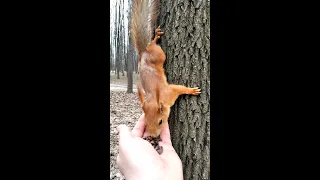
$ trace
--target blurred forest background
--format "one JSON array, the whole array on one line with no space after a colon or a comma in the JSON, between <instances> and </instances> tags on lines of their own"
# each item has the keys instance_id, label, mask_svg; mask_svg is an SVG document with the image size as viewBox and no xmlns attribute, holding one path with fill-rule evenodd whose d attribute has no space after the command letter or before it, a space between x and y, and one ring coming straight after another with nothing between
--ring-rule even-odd
<instances>
[{"instance_id":1,"label":"blurred forest background","mask_svg":"<svg viewBox=\"0 0 320 180\"><path fill-rule=\"evenodd\" d=\"M110 179L115 180L124 180L124 178L116 164L116 158L119 152L118 145L118 140L116 132L116 127L121 124L125 124L132 129L136 121L142 113L139 102L136 88L136 84L139 80L137 57L137 53L130 44L130 34L129 30L130 22L131 0L111 0L110 3Z\"/></svg>"},{"instance_id":2,"label":"blurred forest background","mask_svg":"<svg viewBox=\"0 0 320 180\"><path fill-rule=\"evenodd\" d=\"M132 2L131 0L111 0L110 5L110 67L110 79L111 83L110 88L113 89L123 89L126 85L127 92L132 93L136 83L138 80L138 65L137 54L133 47L130 44L130 20L131 9L130 9Z\"/></svg>"}]
</instances>

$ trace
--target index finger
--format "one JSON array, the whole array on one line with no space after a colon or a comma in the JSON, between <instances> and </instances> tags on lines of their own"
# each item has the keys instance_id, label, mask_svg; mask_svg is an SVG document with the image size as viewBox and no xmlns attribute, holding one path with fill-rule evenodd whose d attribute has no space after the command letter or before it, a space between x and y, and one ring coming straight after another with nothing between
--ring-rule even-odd
<instances>
[{"instance_id":1,"label":"index finger","mask_svg":"<svg viewBox=\"0 0 320 180\"><path fill-rule=\"evenodd\" d=\"M170 145L172 145L170 133L169 126L167 122L166 125L165 125L163 130L162 131L160 135L161 141Z\"/></svg>"},{"instance_id":2,"label":"index finger","mask_svg":"<svg viewBox=\"0 0 320 180\"><path fill-rule=\"evenodd\" d=\"M145 129L145 124L144 122L145 116L146 115L142 114L134 127L132 131L132 135L135 137L142 137Z\"/></svg>"}]
</instances>

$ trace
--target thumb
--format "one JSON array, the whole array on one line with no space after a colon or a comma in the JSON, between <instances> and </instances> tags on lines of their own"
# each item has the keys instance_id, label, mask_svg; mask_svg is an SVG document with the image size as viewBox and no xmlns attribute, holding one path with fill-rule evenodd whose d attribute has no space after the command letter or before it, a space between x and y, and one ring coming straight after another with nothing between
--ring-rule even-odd
<instances>
[{"instance_id":1,"label":"thumb","mask_svg":"<svg viewBox=\"0 0 320 180\"><path fill-rule=\"evenodd\" d=\"M167 122L165 126L164 127L164 128L160 134L161 139L163 143L168 143L166 144L172 145L171 138L170 134L169 125Z\"/></svg>"},{"instance_id":2,"label":"thumb","mask_svg":"<svg viewBox=\"0 0 320 180\"><path fill-rule=\"evenodd\" d=\"M125 139L131 138L132 137L130 129L125 125L119 125L117 128L118 135L119 141L119 142Z\"/></svg>"}]
</instances>

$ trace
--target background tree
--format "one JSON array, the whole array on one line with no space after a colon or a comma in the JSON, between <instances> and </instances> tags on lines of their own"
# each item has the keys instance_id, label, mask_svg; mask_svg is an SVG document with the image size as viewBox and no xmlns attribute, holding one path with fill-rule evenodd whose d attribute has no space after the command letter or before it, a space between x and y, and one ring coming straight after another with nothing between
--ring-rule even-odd
<instances>
[{"instance_id":1,"label":"background tree","mask_svg":"<svg viewBox=\"0 0 320 180\"><path fill-rule=\"evenodd\" d=\"M111 70L115 69L114 68L113 59L113 51L111 47L112 47L112 43L110 41L110 73L111 75Z\"/></svg>"},{"instance_id":2,"label":"background tree","mask_svg":"<svg viewBox=\"0 0 320 180\"><path fill-rule=\"evenodd\" d=\"M210 10L209 1L205 0L174 1L166 0L161 0L161 12L159 16L159 24L162 25L161 29L166 33L162 36L161 45L167 57L165 66L168 83L181 84L190 87L198 87L202 90L200 96L183 95L178 98L175 104L171 109L169 123L173 145L175 149L182 161L183 165L184 179L188 180L203 179L210 179L210 26L209 22L210 14Z\"/></svg>"},{"instance_id":3,"label":"background tree","mask_svg":"<svg viewBox=\"0 0 320 180\"><path fill-rule=\"evenodd\" d=\"M111 1L110 7L111 5L110 12L110 16L111 14L110 21L110 44L111 42L110 49L111 53L110 54L110 64L112 64L112 66L111 71L112 69L115 73L116 75L116 58L115 58L117 54L116 48L117 46L117 22L116 24L117 18L117 14L118 10L117 5L117 1Z\"/></svg>"},{"instance_id":4,"label":"background tree","mask_svg":"<svg viewBox=\"0 0 320 180\"><path fill-rule=\"evenodd\" d=\"M135 50L134 51L133 46L131 42L131 38L129 38L129 42L127 55L127 73L128 81L127 92L129 93L133 93L133 59L133 54ZM131 11L128 11L128 21L129 19L127 26L128 24L128 28L129 30L130 29L131 13ZM131 9L131 0L129 0L128 3L130 8L128 9ZM128 29L128 34L129 36L127 37L130 37L130 32Z\"/></svg>"},{"instance_id":5,"label":"background tree","mask_svg":"<svg viewBox=\"0 0 320 180\"><path fill-rule=\"evenodd\" d=\"M110 20L111 20L110 27L111 31L110 32L110 36L111 48L110 53L113 57L110 58L110 65L113 66L118 79L120 79L120 71L122 74L123 77L126 71L128 73L128 61L132 57L138 56L135 54L132 56L134 52L131 52L129 44L129 27L130 17L129 12L131 12L131 0L111 0L110 5L111 5ZM132 71L137 69L138 64L136 58L133 58L132 65Z\"/></svg>"},{"instance_id":6,"label":"background tree","mask_svg":"<svg viewBox=\"0 0 320 180\"><path fill-rule=\"evenodd\" d=\"M115 42L114 45L114 50L115 54L114 52L115 66L115 72L117 75L118 80L120 78L119 75L119 60L118 62L119 54L119 23L120 19L119 12L119 1L115 1L115 5L114 7L115 11L115 15L114 26L115 27L114 34L113 38Z\"/></svg>"},{"instance_id":7,"label":"background tree","mask_svg":"<svg viewBox=\"0 0 320 180\"><path fill-rule=\"evenodd\" d=\"M121 27L120 32L121 50L120 54L121 68L122 76L124 76L125 62L125 52L126 54L125 49L126 49L125 40L125 31L124 14L124 5L125 1L124 0L120 0L121 4L120 9L121 18L120 25Z\"/></svg>"},{"instance_id":8,"label":"background tree","mask_svg":"<svg viewBox=\"0 0 320 180\"><path fill-rule=\"evenodd\" d=\"M117 75L118 80L120 77L119 73L121 72L123 76L128 70L128 59L132 57L132 65L134 73L138 73L138 62L137 55L135 51L129 44L129 25L131 17L130 16L132 0L111 0L110 5L111 5L110 12L110 41L111 45L110 46L110 55L112 55L110 58L110 67Z\"/></svg>"},{"instance_id":9,"label":"background tree","mask_svg":"<svg viewBox=\"0 0 320 180\"><path fill-rule=\"evenodd\" d=\"M124 55L125 51L124 44L125 39L124 32L124 15L123 11L124 5L123 6L124 0L119 0L121 1L116 1L115 6L116 12L114 24L115 24L115 41L116 41L115 46L115 50L116 54L115 55L117 79L120 79L120 72L122 72L123 77L124 75Z\"/></svg>"},{"instance_id":10,"label":"background tree","mask_svg":"<svg viewBox=\"0 0 320 180\"><path fill-rule=\"evenodd\" d=\"M118 42L117 46L117 50L118 52L116 58L118 63L117 70L117 78L120 79L120 74L119 76L122 66L122 36L121 32L122 26L121 9L121 5L122 1L121 0L119 1L118 10L118 20L117 24L118 28L117 37L118 38L117 42Z\"/></svg>"}]
</instances>

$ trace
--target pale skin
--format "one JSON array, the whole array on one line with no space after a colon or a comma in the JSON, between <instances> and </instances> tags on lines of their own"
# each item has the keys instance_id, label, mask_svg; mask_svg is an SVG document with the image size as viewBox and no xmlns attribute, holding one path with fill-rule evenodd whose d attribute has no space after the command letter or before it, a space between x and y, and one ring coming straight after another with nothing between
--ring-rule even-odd
<instances>
[{"instance_id":1,"label":"pale skin","mask_svg":"<svg viewBox=\"0 0 320 180\"><path fill-rule=\"evenodd\" d=\"M128 127L124 125L117 126L118 135L119 139L119 153L117 157L117 164L122 174L125 176L126 180L151 180L149 179L158 180L183 180L182 162L177 154L174 149L170 137L170 133L168 124L166 124L163 130L160 135L162 141L159 142L159 145L163 147L163 152L160 156L158 153L152 146L150 143L141 138L146 136L145 131L144 114L142 114L132 131L130 131Z\"/></svg>"}]
</instances>

